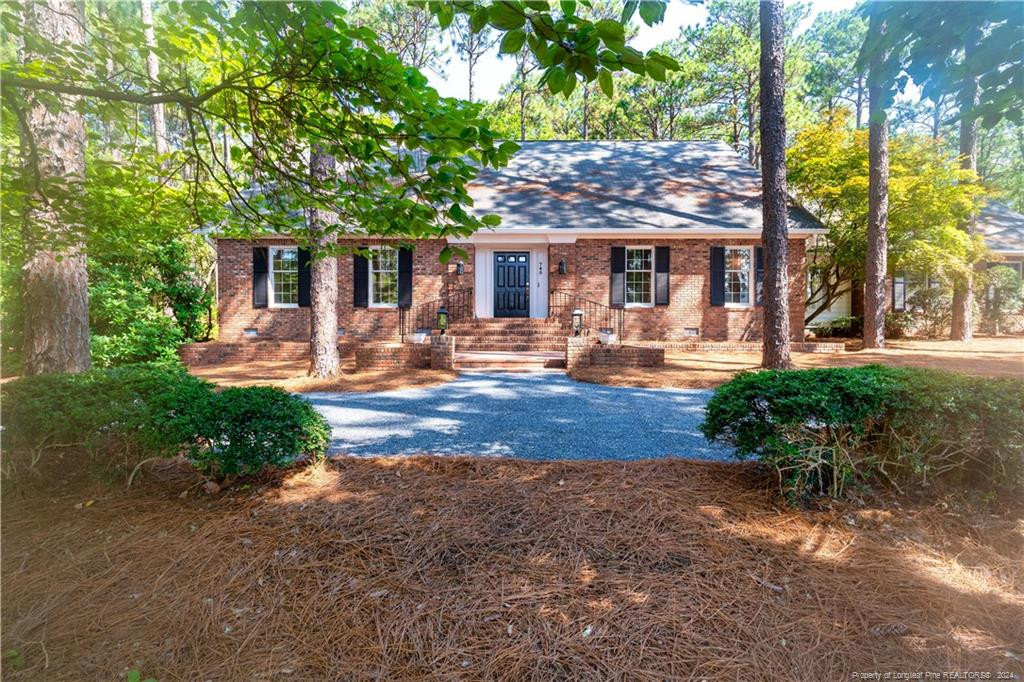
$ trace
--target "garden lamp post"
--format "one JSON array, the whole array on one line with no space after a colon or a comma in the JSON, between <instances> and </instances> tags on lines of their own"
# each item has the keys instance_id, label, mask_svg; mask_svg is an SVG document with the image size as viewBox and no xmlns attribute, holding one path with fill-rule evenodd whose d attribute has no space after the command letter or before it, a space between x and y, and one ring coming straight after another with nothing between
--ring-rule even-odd
<instances>
[{"instance_id":1,"label":"garden lamp post","mask_svg":"<svg viewBox=\"0 0 1024 682\"><path fill-rule=\"evenodd\" d=\"M437 327L442 335L445 334L448 327L449 318L449 314L446 306L442 305L437 311Z\"/></svg>"},{"instance_id":2,"label":"garden lamp post","mask_svg":"<svg viewBox=\"0 0 1024 682\"><path fill-rule=\"evenodd\" d=\"M583 310L577 307L572 313L572 330L574 336L578 336L581 334L583 323Z\"/></svg>"}]
</instances>

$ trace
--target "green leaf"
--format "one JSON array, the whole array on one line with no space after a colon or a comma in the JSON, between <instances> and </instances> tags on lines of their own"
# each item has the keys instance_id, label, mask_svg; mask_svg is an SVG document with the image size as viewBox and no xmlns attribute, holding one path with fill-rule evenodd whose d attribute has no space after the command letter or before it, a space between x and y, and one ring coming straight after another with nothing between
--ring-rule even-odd
<instances>
[{"instance_id":1,"label":"green leaf","mask_svg":"<svg viewBox=\"0 0 1024 682\"><path fill-rule=\"evenodd\" d=\"M550 92L554 94L561 92L566 80L566 73L560 66L554 66L546 73L546 83Z\"/></svg>"},{"instance_id":2,"label":"green leaf","mask_svg":"<svg viewBox=\"0 0 1024 682\"><path fill-rule=\"evenodd\" d=\"M623 7L623 11L621 17L622 24L629 22L636 10L638 5L638 0L628 0Z\"/></svg>"},{"instance_id":3,"label":"green leaf","mask_svg":"<svg viewBox=\"0 0 1024 682\"><path fill-rule=\"evenodd\" d=\"M563 14L567 16L571 16L575 15L576 7L577 3L573 0L561 0L560 5Z\"/></svg>"},{"instance_id":4,"label":"green leaf","mask_svg":"<svg viewBox=\"0 0 1024 682\"><path fill-rule=\"evenodd\" d=\"M602 19L595 24L598 35L605 41L615 41L620 42L625 40L625 30L623 25L617 21L609 19Z\"/></svg>"},{"instance_id":5,"label":"green leaf","mask_svg":"<svg viewBox=\"0 0 1024 682\"><path fill-rule=\"evenodd\" d=\"M507 0L503 0L490 6L488 13L488 20L491 25L496 28L505 31L522 28L524 26L526 19L525 15L517 3L512 3Z\"/></svg>"},{"instance_id":6,"label":"green leaf","mask_svg":"<svg viewBox=\"0 0 1024 682\"><path fill-rule=\"evenodd\" d=\"M614 92L613 78L610 72L606 70L602 70L598 76L598 82L603 93L610 98L613 96Z\"/></svg>"},{"instance_id":7,"label":"green leaf","mask_svg":"<svg viewBox=\"0 0 1024 682\"><path fill-rule=\"evenodd\" d=\"M656 61L647 60L646 65L646 71L655 81L664 81L666 78L665 68L662 64Z\"/></svg>"},{"instance_id":8,"label":"green leaf","mask_svg":"<svg viewBox=\"0 0 1024 682\"><path fill-rule=\"evenodd\" d=\"M501 219L499 216L492 214L488 214L481 217L481 222L485 225L491 227L495 227L501 224Z\"/></svg>"},{"instance_id":9,"label":"green leaf","mask_svg":"<svg viewBox=\"0 0 1024 682\"><path fill-rule=\"evenodd\" d=\"M504 54L514 54L519 52L525 43L527 35L525 31L521 29L515 29L505 34L501 41L499 49L499 53Z\"/></svg>"},{"instance_id":10,"label":"green leaf","mask_svg":"<svg viewBox=\"0 0 1024 682\"><path fill-rule=\"evenodd\" d=\"M666 7L666 3L661 0L641 0L639 4L639 12L642 20L649 26L663 21Z\"/></svg>"},{"instance_id":11,"label":"green leaf","mask_svg":"<svg viewBox=\"0 0 1024 682\"><path fill-rule=\"evenodd\" d=\"M563 94L568 98L574 90L577 84L577 79L574 74L569 74L566 79L562 90Z\"/></svg>"},{"instance_id":12,"label":"green leaf","mask_svg":"<svg viewBox=\"0 0 1024 682\"><path fill-rule=\"evenodd\" d=\"M488 19L487 6L482 5L471 15L470 22L471 30L475 33L479 33L486 26Z\"/></svg>"}]
</instances>

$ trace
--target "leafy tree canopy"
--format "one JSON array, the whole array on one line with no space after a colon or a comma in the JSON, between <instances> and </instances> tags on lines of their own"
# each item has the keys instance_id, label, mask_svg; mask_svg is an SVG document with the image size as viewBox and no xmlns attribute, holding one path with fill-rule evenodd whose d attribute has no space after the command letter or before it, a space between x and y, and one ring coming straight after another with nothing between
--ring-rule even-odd
<instances>
[{"instance_id":1,"label":"leafy tree canopy","mask_svg":"<svg viewBox=\"0 0 1024 682\"><path fill-rule=\"evenodd\" d=\"M482 0L458 0L447 2L433 0L418 3L428 7L437 16L442 29L450 26L457 15L469 15L472 29L479 32L490 26L504 34L500 43L501 53L515 54L528 50L544 70L542 82L552 94L571 95L580 81L588 83L596 80L605 94L613 94L613 73L625 70L661 81L679 66L674 59L654 49L644 54L627 44L627 24L637 13L645 24L652 25L663 21L666 3L659 0L625 0L620 19L600 18L600 14L589 11L595 4L587 0L561 0L555 10L547 0L499 0L493 3Z\"/></svg>"},{"instance_id":2,"label":"leafy tree canopy","mask_svg":"<svg viewBox=\"0 0 1024 682\"><path fill-rule=\"evenodd\" d=\"M954 155L945 150L939 141L924 136L898 135L890 138L889 235L889 262L891 269L925 272L952 282L964 277L986 253L981 239L958 228L977 207L986 195L973 172L961 169ZM798 133L788 155L788 180L797 200L814 212L829 230L826 240L814 253L809 267L813 286L810 320L848 290L850 280L863 279L867 229L869 172L867 130L853 130L848 124L849 112L837 109L821 122Z\"/></svg>"},{"instance_id":3,"label":"leafy tree canopy","mask_svg":"<svg viewBox=\"0 0 1024 682\"><path fill-rule=\"evenodd\" d=\"M958 94L964 80L978 76L982 94L977 105L963 108L959 114L981 119L984 126L990 127L1004 117L1020 123L1024 107L1024 15L1018 2L995 1L950 3L933 0L914 2L881 1L864 4L865 10L872 6L885 30L868 34L858 59L858 67L864 68L876 54L885 56L879 77L887 92L886 108L890 107L897 92L902 90L910 77L921 87L924 96L936 102L945 94Z\"/></svg>"},{"instance_id":4,"label":"leafy tree canopy","mask_svg":"<svg viewBox=\"0 0 1024 682\"><path fill-rule=\"evenodd\" d=\"M476 106L438 96L418 70L408 67L381 46L373 30L348 24L345 9L333 3L263 3L219 4L192 2L161 5L154 49L162 67L158 80L149 79L139 57L148 51L142 27L90 6L86 24L88 49L68 44L47 44L22 26L19 3L4 3L0 17L6 35L36 46L48 59L23 64L7 58L0 67L4 104L17 120L33 97L52 107L64 106L60 94L73 96L93 128L102 128L113 139L129 138L137 128L139 109L163 102L179 131L169 158L157 159L164 177L191 186L186 191L196 209L203 185L215 184L233 207L224 229L242 234L265 229L288 231L303 240L303 209L318 205L338 215L336 231L355 224L368 233L411 238L464 233L499 222L496 216L473 216L464 184L476 175L478 165L502 165L517 148L514 143L497 141ZM339 159L339 176L320 181L309 178L307 150L317 144ZM65 177L41 188L44 196L68 216L82 211L81 203ZM42 182L33 169L29 137L29 160L19 188L23 191Z\"/></svg>"}]
</instances>

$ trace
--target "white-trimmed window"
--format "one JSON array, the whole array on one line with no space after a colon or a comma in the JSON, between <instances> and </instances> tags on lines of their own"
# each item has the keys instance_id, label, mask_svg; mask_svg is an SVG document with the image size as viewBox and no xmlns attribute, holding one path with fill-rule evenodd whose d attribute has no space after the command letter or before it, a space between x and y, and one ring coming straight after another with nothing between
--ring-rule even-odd
<instances>
[{"instance_id":1,"label":"white-trimmed window","mask_svg":"<svg viewBox=\"0 0 1024 682\"><path fill-rule=\"evenodd\" d=\"M272 247L269 249L270 261L268 284L270 292L269 300L272 307L298 307L299 286L298 281L298 249L294 247Z\"/></svg>"},{"instance_id":2,"label":"white-trimmed window","mask_svg":"<svg viewBox=\"0 0 1024 682\"><path fill-rule=\"evenodd\" d=\"M751 305L751 283L753 279L753 250L749 247L725 247L725 284L724 289L725 297L724 301L726 306L734 306L739 307Z\"/></svg>"},{"instance_id":3,"label":"white-trimmed window","mask_svg":"<svg viewBox=\"0 0 1024 682\"><path fill-rule=\"evenodd\" d=\"M625 250L625 294L624 301L626 306L650 306L654 305L653 296L653 248L648 247L634 248L628 246Z\"/></svg>"},{"instance_id":4,"label":"white-trimmed window","mask_svg":"<svg viewBox=\"0 0 1024 682\"><path fill-rule=\"evenodd\" d=\"M382 246L373 249L369 261L369 292L370 296L369 305L375 307L398 307L398 251L395 247Z\"/></svg>"}]
</instances>

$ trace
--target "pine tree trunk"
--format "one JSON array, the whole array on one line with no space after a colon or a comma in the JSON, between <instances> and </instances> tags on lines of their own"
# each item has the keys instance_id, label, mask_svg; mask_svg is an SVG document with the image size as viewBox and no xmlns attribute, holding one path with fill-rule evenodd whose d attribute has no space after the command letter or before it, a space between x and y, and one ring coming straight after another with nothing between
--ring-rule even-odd
<instances>
[{"instance_id":1,"label":"pine tree trunk","mask_svg":"<svg viewBox=\"0 0 1024 682\"><path fill-rule=\"evenodd\" d=\"M747 157L750 164L756 167L758 162L758 151L756 137L757 126L755 121L756 117L756 109L753 94L753 82L748 80L747 95L747 105L745 114L747 127ZM762 82L764 77L764 61L762 58L761 76Z\"/></svg>"},{"instance_id":2,"label":"pine tree trunk","mask_svg":"<svg viewBox=\"0 0 1024 682\"><path fill-rule=\"evenodd\" d=\"M977 106L979 94L979 83L977 77L966 76L960 93L960 131L959 150L961 161L961 168L977 172L977 148L978 132L977 119L965 114ZM972 273L968 272L964 279L955 282L952 296L951 339L963 341L973 341L973 321L974 279ZM976 229L976 216L972 214L961 228L972 235ZM975 50L975 36L970 36L965 47L965 58L969 58Z\"/></svg>"},{"instance_id":3,"label":"pine tree trunk","mask_svg":"<svg viewBox=\"0 0 1024 682\"><path fill-rule=\"evenodd\" d=\"M889 168L887 115L883 102L885 91L882 74L886 55L880 54L873 58L868 78L869 134L869 209L866 250L864 296L863 341L865 348L881 348L885 346L884 332L885 310L885 280L887 272L887 229ZM882 31L874 14L872 18L873 29Z\"/></svg>"},{"instance_id":4,"label":"pine tree trunk","mask_svg":"<svg viewBox=\"0 0 1024 682\"><path fill-rule=\"evenodd\" d=\"M787 260L788 221L786 167L786 141L784 99L784 33L782 0L763 0L760 4L760 101L761 113L760 126L763 187L762 194L763 216L762 241L764 250L763 287L763 349L762 366L766 368L786 368L791 366L790 349L789 290Z\"/></svg>"},{"instance_id":5,"label":"pine tree trunk","mask_svg":"<svg viewBox=\"0 0 1024 682\"><path fill-rule=\"evenodd\" d=\"M30 99L20 134L26 162L24 170L29 187L37 188L27 196L23 227L27 258L22 270L25 317L24 374L80 372L90 368L87 268L78 203L84 178L86 136L83 116L75 109L77 97L61 96L59 111L51 112L39 99ZM47 0L25 4L24 21L28 31L38 32L45 42L84 45L85 39L80 4L73 0ZM23 55L25 61L46 61L46 55L26 49Z\"/></svg>"},{"instance_id":6,"label":"pine tree trunk","mask_svg":"<svg viewBox=\"0 0 1024 682\"><path fill-rule=\"evenodd\" d=\"M156 152L159 157L168 153L167 135L164 105L159 103L152 106L153 132ZM140 0L140 9L147 45L152 49L155 45L155 35L153 25L152 5L150 0ZM151 51L147 51L146 59L147 75L152 82L159 82L159 63L157 55Z\"/></svg>"},{"instance_id":7,"label":"pine tree trunk","mask_svg":"<svg viewBox=\"0 0 1024 682\"><path fill-rule=\"evenodd\" d=\"M335 238L328 228L337 219L333 214L320 207L309 208L309 228L316 253L311 263L310 304L311 325L310 346L311 361L310 374L316 377L328 377L334 375L340 367L340 356L338 348L338 258L333 254L322 256L323 251L331 245ZM335 158L316 145L310 153L310 173L313 181L321 183L329 180L335 172Z\"/></svg>"}]
</instances>

